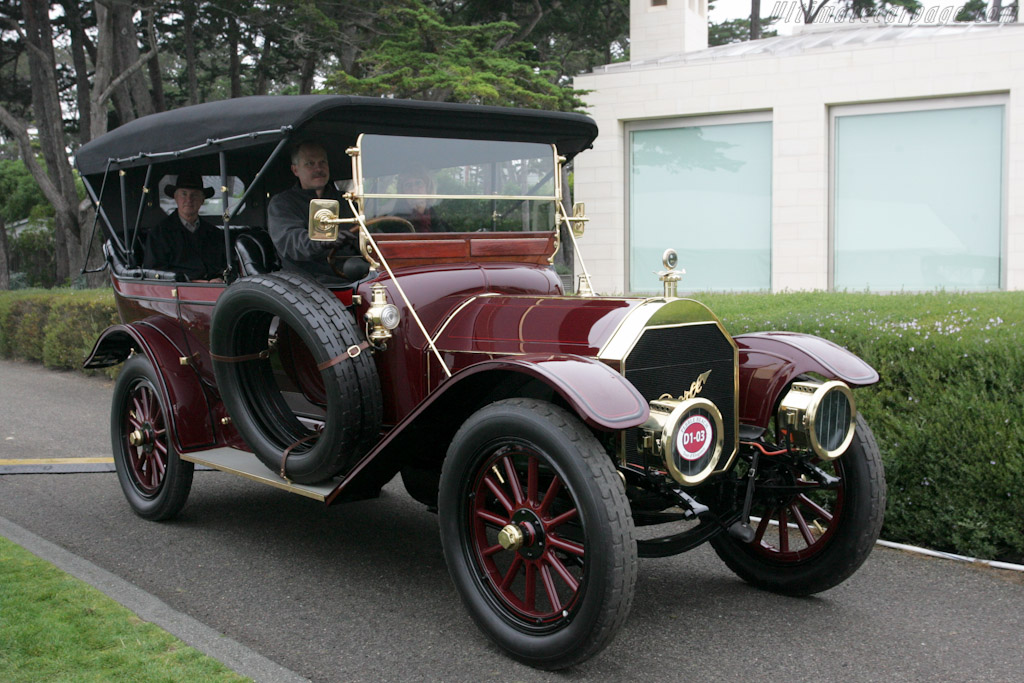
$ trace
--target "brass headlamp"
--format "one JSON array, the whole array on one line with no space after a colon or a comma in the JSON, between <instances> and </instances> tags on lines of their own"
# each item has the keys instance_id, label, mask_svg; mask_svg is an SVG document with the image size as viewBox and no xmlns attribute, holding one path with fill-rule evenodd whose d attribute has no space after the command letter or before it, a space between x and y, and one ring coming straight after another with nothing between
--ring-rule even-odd
<instances>
[{"instance_id":1,"label":"brass headlamp","mask_svg":"<svg viewBox=\"0 0 1024 683\"><path fill-rule=\"evenodd\" d=\"M364 317L367 325L368 340L375 346L380 346L386 343L392 336L391 330L395 329L401 321L401 314L397 306L388 302L386 286L378 282L371 287L371 304Z\"/></svg>"},{"instance_id":2,"label":"brass headlamp","mask_svg":"<svg viewBox=\"0 0 1024 683\"><path fill-rule=\"evenodd\" d=\"M852 393L845 383L838 381L831 381L823 383L801 381L793 383L780 404L777 415L778 426L787 432L791 448L798 451L812 452L824 460L834 460L844 453L852 441L855 429L856 409Z\"/></svg>"}]
</instances>

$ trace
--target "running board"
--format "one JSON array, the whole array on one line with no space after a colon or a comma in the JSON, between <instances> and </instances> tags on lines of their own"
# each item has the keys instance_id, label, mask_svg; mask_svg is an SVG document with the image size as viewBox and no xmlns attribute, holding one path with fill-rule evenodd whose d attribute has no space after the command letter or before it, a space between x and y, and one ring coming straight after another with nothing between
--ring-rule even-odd
<instances>
[{"instance_id":1,"label":"running board","mask_svg":"<svg viewBox=\"0 0 1024 683\"><path fill-rule=\"evenodd\" d=\"M340 478L332 479L317 485L298 484L284 480L275 472L266 467L253 453L231 448L219 448L200 452L180 454L181 459L236 475L323 502L338 486Z\"/></svg>"}]
</instances>

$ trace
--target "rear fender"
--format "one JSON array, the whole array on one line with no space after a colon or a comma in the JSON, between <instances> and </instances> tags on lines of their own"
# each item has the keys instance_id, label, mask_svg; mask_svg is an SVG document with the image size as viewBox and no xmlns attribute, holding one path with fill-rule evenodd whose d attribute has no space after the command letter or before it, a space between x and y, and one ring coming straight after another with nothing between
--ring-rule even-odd
<instances>
[{"instance_id":1,"label":"rear fender","mask_svg":"<svg viewBox=\"0 0 1024 683\"><path fill-rule=\"evenodd\" d=\"M740 397L739 418L741 423L765 428L783 392L789 384L802 374L814 373L831 380L840 380L853 387L869 386L879 381L879 375L873 368L853 353L829 341L813 335L785 332L759 332L733 337L739 349L739 383Z\"/></svg>"},{"instance_id":2,"label":"rear fender","mask_svg":"<svg viewBox=\"0 0 1024 683\"><path fill-rule=\"evenodd\" d=\"M635 427L645 422L649 414L649 405L639 392L620 374L599 361L575 355L536 354L483 361L458 372L439 386L359 462L328 499L329 504L347 488L356 489L384 484L404 465L414 461L424 467L439 466L456 431L471 414L485 405L510 397L534 397L563 403L592 429L609 432Z\"/></svg>"},{"instance_id":3,"label":"rear fender","mask_svg":"<svg viewBox=\"0 0 1024 683\"><path fill-rule=\"evenodd\" d=\"M83 364L85 368L105 368L124 362L132 352L145 354L152 363L158 377L164 405L170 407L168 416L173 445L180 452L202 450L225 445L239 445L240 441L232 428L224 429L219 440L214 426L215 420L227 415L220 401L205 390L197 371L190 365L183 365L180 359L187 355L172 342L171 335L181 333L174 329L162 330L163 325L177 326L176 322L163 318L155 317L144 321L111 326L102 333Z\"/></svg>"}]
</instances>

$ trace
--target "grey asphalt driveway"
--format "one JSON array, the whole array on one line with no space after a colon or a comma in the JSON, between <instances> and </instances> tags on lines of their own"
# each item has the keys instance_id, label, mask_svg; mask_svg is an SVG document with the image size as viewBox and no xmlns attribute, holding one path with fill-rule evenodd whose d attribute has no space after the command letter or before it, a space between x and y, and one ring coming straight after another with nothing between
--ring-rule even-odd
<instances>
[{"instance_id":1,"label":"grey asphalt driveway","mask_svg":"<svg viewBox=\"0 0 1024 683\"><path fill-rule=\"evenodd\" d=\"M813 598L791 599L757 591L738 581L707 547L673 558L642 561L633 612L617 639L601 655L566 673L537 672L507 659L479 634L459 603L444 566L435 516L409 498L395 481L380 499L327 508L316 502L217 472L197 472L190 501L178 520L151 524L134 516L123 499L114 473L0 474L0 516L121 577L182 612L301 675L317 681L403 680L886 681L1024 681L1024 583L1019 575L878 548L859 572L839 587ZM107 415L111 383L0 360L0 460L108 455Z\"/></svg>"}]
</instances>

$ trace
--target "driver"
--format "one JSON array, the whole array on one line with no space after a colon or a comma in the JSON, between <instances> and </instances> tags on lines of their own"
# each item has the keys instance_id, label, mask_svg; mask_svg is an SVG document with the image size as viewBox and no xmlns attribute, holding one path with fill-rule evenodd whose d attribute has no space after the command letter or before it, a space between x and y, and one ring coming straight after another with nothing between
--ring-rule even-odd
<instances>
[{"instance_id":1,"label":"driver","mask_svg":"<svg viewBox=\"0 0 1024 683\"><path fill-rule=\"evenodd\" d=\"M310 240L308 236L308 216L310 200L316 198L334 199L343 202L341 194L330 181L329 163L325 149L317 142L303 141L294 148L291 157L291 171L299 181L297 185L274 196L268 205L268 230L282 263L282 269L307 273L324 283L336 283L341 281L328 262L327 257L331 249L336 248L339 256L354 256L359 254L356 238L352 231L342 230L335 242L319 242Z\"/></svg>"},{"instance_id":2,"label":"driver","mask_svg":"<svg viewBox=\"0 0 1024 683\"><path fill-rule=\"evenodd\" d=\"M401 198L397 203L394 210L395 215L409 221L413 226L415 232L421 233L450 231L450 227L437 213L426 197ZM416 166L399 175L397 181L397 189L399 194L408 195L431 195L435 194L434 182L429 173L422 166Z\"/></svg>"}]
</instances>

